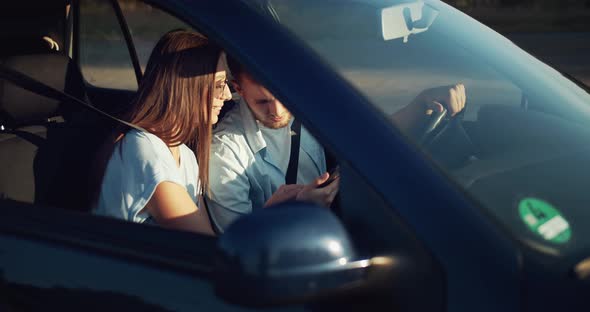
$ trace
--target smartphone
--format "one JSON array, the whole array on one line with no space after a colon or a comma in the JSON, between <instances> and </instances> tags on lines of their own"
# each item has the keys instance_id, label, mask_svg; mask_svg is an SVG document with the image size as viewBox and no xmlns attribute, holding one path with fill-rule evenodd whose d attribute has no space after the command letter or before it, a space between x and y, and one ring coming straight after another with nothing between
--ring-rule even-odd
<instances>
[{"instance_id":1,"label":"smartphone","mask_svg":"<svg viewBox=\"0 0 590 312\"><path fill-rule=\"evenodd\" d=\"M329 172L330 176L329 176L328 180L318 186L318 188L322 188L330 184L336 179L340 176L340 167L338 166L336 166Z\"/></svg>"}]
</instances>

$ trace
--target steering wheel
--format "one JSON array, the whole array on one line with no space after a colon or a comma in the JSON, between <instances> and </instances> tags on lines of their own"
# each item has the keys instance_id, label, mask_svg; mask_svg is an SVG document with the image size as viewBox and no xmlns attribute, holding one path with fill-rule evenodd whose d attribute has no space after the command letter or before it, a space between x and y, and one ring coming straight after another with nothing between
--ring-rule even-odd
<instances>
[{"instance_id":1,"label":"steering wheel","mask_svg":"<svg viewBox=\"0 0 590 312\"><path fill-rule=\"evenodd\" d=\"M442 112L433 112L419 139L419 144L431 157L445 168L453 169L460 167L464 164L477 153L475 146L463 126L463 116L465 111L465 107L464 109L451 118L445 108Z\"/></svg>"},{"instance_id":2,"label":"steering wheel","mask_svg":"<svg viewBox=\"0 0 590 312\"><path fill-rule=\"evenodd\" d=\"M445 119L447 114L447 109L443 107L443 110L439 112L432 112L429 120L427 124L424 128L421 136L419 140L420 146L429 146L433 140L435 140L438 136L441 133L445 130L448 125L449 118ZM442 122L444 118L446 122Z\"/></svg>"}]
</instances>

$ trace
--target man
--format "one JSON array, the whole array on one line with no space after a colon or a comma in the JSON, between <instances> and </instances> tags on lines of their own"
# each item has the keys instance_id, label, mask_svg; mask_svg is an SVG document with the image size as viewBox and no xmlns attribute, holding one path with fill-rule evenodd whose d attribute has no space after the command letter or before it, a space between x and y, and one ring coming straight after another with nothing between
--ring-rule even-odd
<instances>
[{"instance_id":1,"label":"man","mask_svg":"<svg viewBox=\"0 0 590 312\"><path fill-rule=\"evenodd\" d=\"M311 201L324 206L329 206L335 197L339 184L338 178L326 187L317 188L330 177L326 170L326 158L322 147L305 128L301 127L299 152L296 184L284 185L291 152L291 127L293 120L291 113L267 89L252 78L250 74L244 71L241 65L228 56L228 65L233 77L232 83L241 100L234 108L230 110L216 127L211 148L210 171L210 188L208 203L211 217L218 229L222 230L239 216L250 213L253 209L292 199Z\"/></svg>"},{"instance_id":2,"label":"man","mask_svg":"<svg viewBox=\"0 0 590 312\"><path fill-rule=\"evenodd\" d=\"M214 132L211 150L210 168L210 191L208 195L209 212L216 227L221 231L238 217L252 212L252 208L257 208L292 199L310 201L328 207L334 199L339 187L338 179L324 187L317 187L329 179L329 175L326 171L326 158L322 147L305 128L301 127L299 153L296 184L285 185L285 178L290 159L292 114L265 87L260 84L233 59L227 55L227 62L233 77L232 83L241 100L225 117L217 126ZM428 109L441 111L443 107L441 102L445 102L452 115L464 108L465 94L462 84L452 87L440 87L424 91L409 105L392 116L393 122L409 132L415 127Z\"/></svg>"}]
</instances>

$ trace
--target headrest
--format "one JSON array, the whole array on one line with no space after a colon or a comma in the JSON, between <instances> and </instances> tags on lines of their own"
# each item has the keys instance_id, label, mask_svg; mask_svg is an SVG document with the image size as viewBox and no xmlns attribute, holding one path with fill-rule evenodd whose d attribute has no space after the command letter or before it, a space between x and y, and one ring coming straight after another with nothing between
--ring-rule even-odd
<instances>
[{"instance_id":1,"label":"headrest","mask_svg":"<svg viewBox=\"0 0 590 312\"><path fill-rule=\"evenodd\" d=\"M37 53L44 53L48 50L47 45L44 45L43 36L49 36L62 47L64 42L62 34L65 34L66 7L68 0L28 0L26 1L0 1L0 36L2 47L0 55L4 56L9 55L19 55Z\"/></svg>"},{"instance_id":2,"label":"headrest","mask_svg":"<svg viewBox=\"0 0 590 312\"><path fill-rule=\"evenodd\" d=\"M3 60L4 65L39 81L49 86L78 98L84 99L84 84L80 73L76 66L67 56L60 54L32 54L8 57ZM63 114L64 103L30 92L10 82L0 79L0 123L12 128L20 126L35 124Z\"/></svg>"}]
</instances>

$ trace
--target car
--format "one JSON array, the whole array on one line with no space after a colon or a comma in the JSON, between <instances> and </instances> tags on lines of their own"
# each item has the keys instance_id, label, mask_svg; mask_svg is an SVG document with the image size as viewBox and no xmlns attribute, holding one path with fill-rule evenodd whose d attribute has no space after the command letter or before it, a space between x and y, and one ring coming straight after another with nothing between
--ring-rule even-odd
<instances>
[{"instance_id":1,"label":"car","mask_svg":"<svg viewBox=\"0 0 590 312\"><path fill-rule=\"evenodd\" d=\"M586 297L590 290L589 179L590 97L589 90L526 53L504 37L439 0L273 0L267 1L115 0L26 0L3 4L0 127L0 307L9 311L52 309L102 310L111 308L136 310L275 311L385 310L390 311L587 311ZM133 97L151 49L161 34L178 27L192 28L222 46L289 108L338 162L341 179L337 206L330 210L307 203L286 203L242 217L217 237L174 231L152 226L90 215L83 186L93 176L81 169L91 166L93 140L118 121L108 117ZM456 116L433 116L419 133L404 133L391 122L390 116L424 89L463 82L468 93L465 110Z\"/></svg>"}]
</instances>

